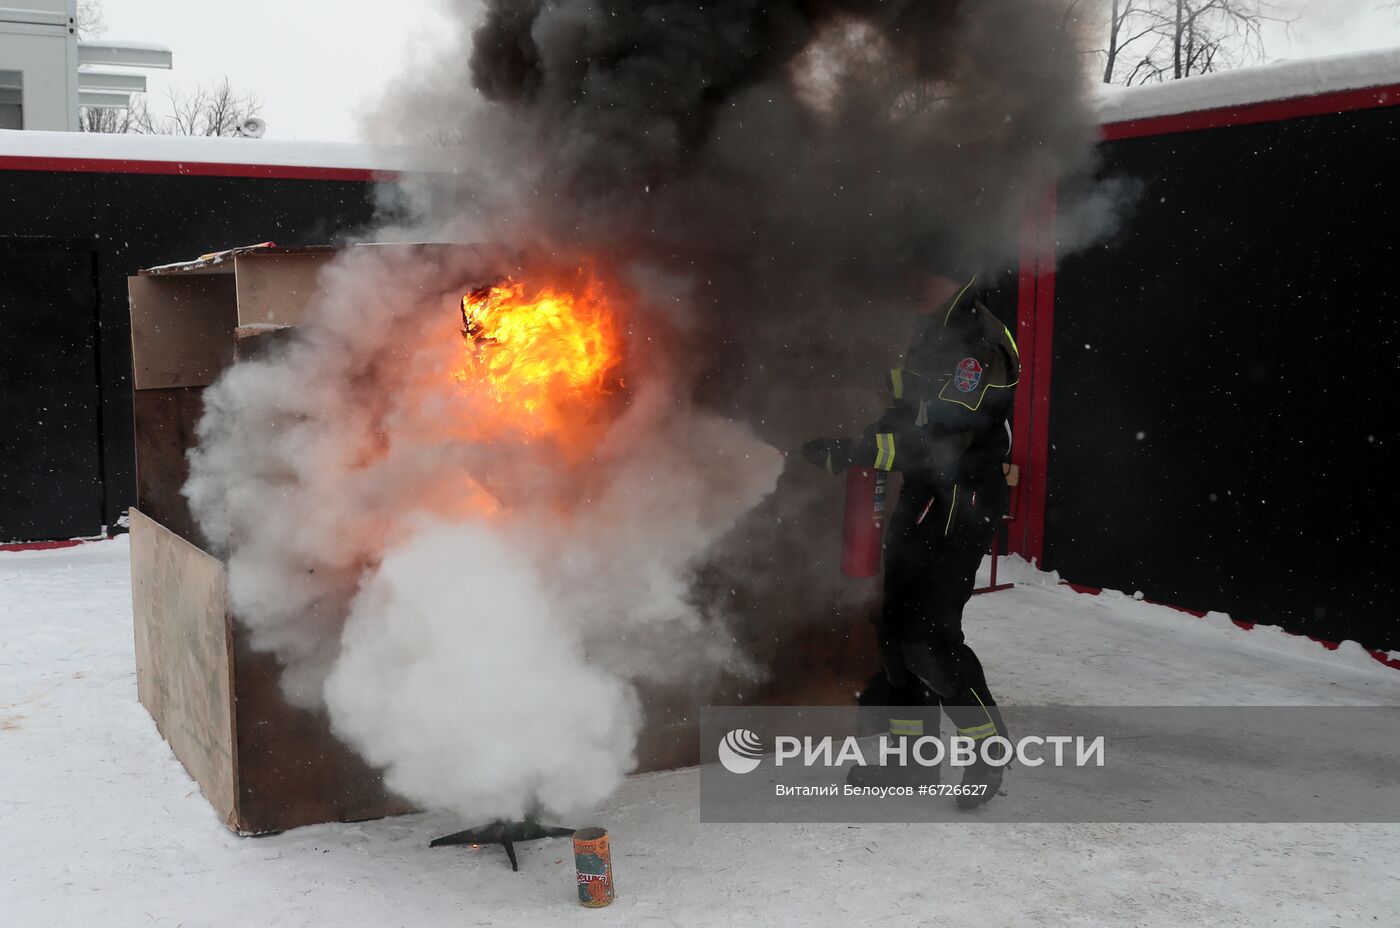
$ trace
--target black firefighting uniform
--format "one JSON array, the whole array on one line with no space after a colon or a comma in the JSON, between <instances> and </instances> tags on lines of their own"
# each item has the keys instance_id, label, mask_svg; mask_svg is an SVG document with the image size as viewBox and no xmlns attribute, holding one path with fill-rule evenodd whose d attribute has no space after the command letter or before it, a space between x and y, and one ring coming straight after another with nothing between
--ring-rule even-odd
<instances>
[{"instance_id":1,"label":"black firefighting uniform","mask_svg":"<svg viewBox=\"0 0 1400 928\"><path fill-rule=\"evenodd\" d=\"M962 612L974 589L976 572L1009 505L1009 492L1002 465L1009 457L1014 388L1020 377L1019 355L1010 331L973 295L971 281L943 307L923 318L901 368L890 372L893 403L859 440L833 442L827 464L833 471L846 464L901 472L904 481L884 542L884 601L877 625L881 653L895 700L909 704L940 705L962 735L978 740L1007 732L977 656L963 638ZM923 735L919 721L890 719L892 735Z\"/></svg>"}]
</instances>

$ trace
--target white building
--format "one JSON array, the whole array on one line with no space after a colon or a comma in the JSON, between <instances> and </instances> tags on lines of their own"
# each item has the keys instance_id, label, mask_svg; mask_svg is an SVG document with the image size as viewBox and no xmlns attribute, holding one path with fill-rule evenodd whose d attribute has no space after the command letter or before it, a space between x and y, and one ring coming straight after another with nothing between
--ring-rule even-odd
<instances>
[{"instance_id":1,"label":"white building","mask_svg":"<svg viewBox=\"0 0 1400 928\"><path fill-rule=\"evenodd\" d=\"M145 92L145 75L125 70L112 71L105 68L171 68L172 52L162 46L139 43L78 40L75 0L0 0L0 129L79 130L79 107L127 107L131 94Z\"/></svg>"}]
</instances>

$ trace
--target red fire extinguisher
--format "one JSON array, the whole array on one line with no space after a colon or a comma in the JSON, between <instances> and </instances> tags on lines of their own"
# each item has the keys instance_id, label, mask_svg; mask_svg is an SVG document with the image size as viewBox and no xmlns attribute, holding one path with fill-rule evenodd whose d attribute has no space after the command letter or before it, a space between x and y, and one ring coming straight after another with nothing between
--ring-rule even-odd
<instances>
[{"instance_id":1,"label":"red fire extinguisher","mask_svg":"<svg viewBox=\"0 0 1400 928\"><path fill-rule=\"evenodd\" d=\"M868 578L876 576L880 571L885 507L887 472L873 468L851 466L847 471L841 566L842 573L853 578Z\"/></svg>"}]
</instances>

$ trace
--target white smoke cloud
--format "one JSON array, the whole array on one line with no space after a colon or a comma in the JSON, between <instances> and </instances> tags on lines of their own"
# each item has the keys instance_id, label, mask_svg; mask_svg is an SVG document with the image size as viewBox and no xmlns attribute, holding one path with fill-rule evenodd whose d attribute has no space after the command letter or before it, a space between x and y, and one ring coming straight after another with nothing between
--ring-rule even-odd
<instances>
[{"instance_id":1,"label":"white smoke cloud","mask_svg":"<svg viewBox=\"0 0 1400 928\"><path fill-rule=\"evenodd\" d=\"M692 684L747 669L720 617L704 614L691 597L692 573L710 546L775 487L782 457L746 429L689 405L676 375L685 366L648 355L628 367L628 399L581 464L550 442L509 428L483 440L479 426L511 412L453 377L464 350L456 307L464 288L488 276L488 262L442 251L371 247L349 251L325 272L315 316L285 351L235 365L209 390L186 493L206 535L228 559L232 609L252 632L255 646L274 650L286 665L284 688L298 704L327 706L336 732L386 773L390 787L426 807L454 809L468 819L519 816L537 804L564 815L602 799L632 767L642 713L632 684L640 680ZM648 330L644 312L629 321L634 334Z\"/></svg>"},{"instance_id":2,"label":"white smoke cloud","mask_svg":"<svg viewBox=\"0 0 1400 928\"><path fill-rule=\"evenodd\" d=\"M586 808L606 797L631 767L641 712L626 679L586 660L589 633L604 634L608 629L586 626L567 601L552 595L546 579L510 536L483 522L425 522L389 552L353 602L339 654L325 688L335 728L371 762L386 768L389 787L418 801L480 817L522 817L535 802L560 813Z\"/></svg>"}]
</instances>

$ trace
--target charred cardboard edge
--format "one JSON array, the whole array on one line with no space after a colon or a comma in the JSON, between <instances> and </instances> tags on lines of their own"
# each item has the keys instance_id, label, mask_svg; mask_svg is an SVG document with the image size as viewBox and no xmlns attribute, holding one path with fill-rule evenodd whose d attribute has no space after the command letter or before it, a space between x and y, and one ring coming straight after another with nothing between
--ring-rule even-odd
<instances>
[{"instance_id":1,"label":"charred cardboard edge","mask_svg":"<svg viewBox=\"0 0 1400 928\"><path fill-rule=\"evenodd\" d=\"M221 275L234 273L236 259L241 256L255 255L274 256L311 256L332 255L343 249L332 245L283 247L270 243L262 243L253 245L236 247L206 254L194 259L141 269L137 275L158 277L200 275Z\"/></svg>"}]
</instances>

